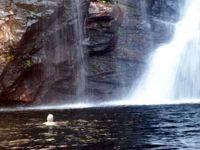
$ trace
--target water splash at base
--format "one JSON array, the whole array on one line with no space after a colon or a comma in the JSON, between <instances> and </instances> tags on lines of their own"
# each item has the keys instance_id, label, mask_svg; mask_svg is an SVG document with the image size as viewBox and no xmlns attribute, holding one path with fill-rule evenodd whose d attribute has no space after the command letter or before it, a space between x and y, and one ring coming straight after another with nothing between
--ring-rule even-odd
<instances>
[{"instance_id":1,"label":"water splash at base","mask_svg":"<svg viewBox=\"0 0 200 150\"><path fill-rule=\"evenodd\" d=\"M158 48L150 58L148 67L143 75L136 88L131 91L130 100L132 104L161 104L180 103L187 102L185 99L196 103L196 99L200 98L200 81L199 77L200 71L199 72L200 62L200 18L199 14L200 6L200 0L187 0L185 5L188 8L184 9L184 13L183 17L175 26L175 31L173 39L169 43L162 46Z\"/></svg>"},{"instance_id":2,"label":"water splash at base","mask_svg":"<svg viewBox=\"0 0 200 150\"><path fill-rule=\"evenodd\" d=\"M190 104L200 104L200 99L182 99L178 100L168 99L160 99L154 100L146 99L142 99L131 101L127 99L125 99L123 100L110 101L108 102L102 103L104 107L105 106L136 106L153 105L173 105Z\"/></svg>"},{"instance_id":3,"label":"water splash at base","mask_svg":"<svg viewBox=\"0 0 200 150\"><path fill-rule=\"evenodd\" d=\"M133 106L142 106L163 105L173 105L192 104L200 104L200 99L189 99L173 100L151 100L151 104L150 102L149 104L149 100L138 100L134 101L134 103L131 101L127 99L122 99L124 100L115 100L106 102L96 103L80 103L70 104L60 105L54 106L56 105L42 106L43 105L39 106L24 107L8 108L0 108L0 112L7 112L26 111L38 111L42 110L46 111L51 110L60 110L75 109L79 109L98 108L114 107ZM148 103L146 102L147 101L148 101Z\"/></svg>"}]
</instances>

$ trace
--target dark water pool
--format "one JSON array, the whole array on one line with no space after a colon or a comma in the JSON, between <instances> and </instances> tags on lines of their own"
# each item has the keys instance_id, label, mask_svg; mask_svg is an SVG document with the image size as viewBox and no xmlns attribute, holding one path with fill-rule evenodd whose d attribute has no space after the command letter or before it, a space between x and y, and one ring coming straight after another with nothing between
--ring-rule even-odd
<instances>
[{"instance_id":1,"label":"dark water pool","mask_svg":"<svg viewBox=\"0 0 200 150\"><path fill-rule=\"evenodd\" d=\"M7 149L42 149L49 150L47 149L94 150L137 150L149 149L156 150L167 149L171 150L182 149L200 149L200 105L170 105L168 106L146 106L103 108L91 108L87 109L65 110L26 111L10 112L0 112L0 150ZM58 124L58 126L52 127L48 127L43 124L48 113L53 113Z\"/></svg>"}]
</instances>

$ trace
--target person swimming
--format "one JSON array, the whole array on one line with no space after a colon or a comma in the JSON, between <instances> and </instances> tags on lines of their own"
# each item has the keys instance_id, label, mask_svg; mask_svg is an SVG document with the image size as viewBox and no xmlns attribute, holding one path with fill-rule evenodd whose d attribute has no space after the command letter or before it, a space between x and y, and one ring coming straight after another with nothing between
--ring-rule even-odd
<instances>
[{"instance_id":1,"label":"person swimming","mask_svg":"<svg viewBox=\"0 0 200 150\"><path fill-rule=\"evenodd\" d=\"M47 118L47 122L42 123L48 126L55 126L56 124L56 122L54 122L54 116L52 114L48 114Z\"/></svg>"}]
</instances>

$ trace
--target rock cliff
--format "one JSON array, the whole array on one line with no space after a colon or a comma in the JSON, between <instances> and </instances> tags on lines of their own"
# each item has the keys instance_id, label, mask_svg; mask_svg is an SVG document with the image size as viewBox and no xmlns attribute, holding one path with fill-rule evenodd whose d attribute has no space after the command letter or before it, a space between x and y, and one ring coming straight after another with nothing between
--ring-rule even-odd
<instances>
[{"instance_id":1,"label":"rock cliff","mask_svg":"<svg viewBox=\"0 0 200 150\"><path fill-rule=\"evenodd\" d=\"M94 100L104 100L112 98L118 98L127 92L140 74L142 69L145 65L146 56L154 49L163 43L169 41L173 34L173 28L174 24L179 18L181 5L184 1L176 0L142 0L138 2L137 0L120 0L109 3L103 3L99 1L95 1L85 0L79 1L81 9L82 19L78 20L77 7L74 0L28 0L2 0L0 3L0 104L19 103L57 103L69 101L75 102L77 98L77 74L80 63L77 57L78 50L76 45L78 44L75 37L75 26L79 20L82 26L80 27L83 32L83 37L82 44L84 52L85 66L86 73L84 77L86 83L84 89L85 96Z\"/></svg>"},{"instance_id":2,"label":"rock cliff","mask_svg":"<svg viewBox=\"0 0 200 150\"><path fill-rule=\"evenodd\" d=\"M169 41L173 35L174 25L180 18L180 10L183 5L183 1L177 0L119 0L113 2L112 9L112 13L107 17L103 15L100 19L98 13L96 19L90 22L88 32L87 32L91 40L89 46L88 67L88 80L89 90L92 94L91 95L95 96L94 99L113 99L122 97L126 95L134 84L134 83L141 74L145 65L149 53L160 45ZM93 18L93 14L92 13L88 19ZM116 14L113 18L112 14Z\"/></svg>"}]
</instances>

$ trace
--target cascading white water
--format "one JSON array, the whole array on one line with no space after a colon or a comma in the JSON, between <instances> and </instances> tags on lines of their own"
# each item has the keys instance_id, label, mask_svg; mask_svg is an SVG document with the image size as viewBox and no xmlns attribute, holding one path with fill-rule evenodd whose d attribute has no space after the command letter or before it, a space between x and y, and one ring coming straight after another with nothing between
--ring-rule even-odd
<instances>
[{"instance_id":1,"label":"cascading white water","mask_svg":"<svg viewBox=\"0 0 200 150\"><path fill-rule=\"evenodd\" d=\"M74 17L77 18L75 24L74 28L76 44L76 49L77 65L76 82L77 87L76 92L77 97L78 95L78 99L84 100L83 99L84 97L82 96L85 96L85 92L86 80L85 81L86 71L84 57L84 52L82 44L83 42L83 15L81 9L82 11L81 2L82 4L81 0L72 0L72 4L74 1L76 14L78 16Z\"/></svg>"},{"instance_id":2,"label":"cascading white water","mask_svg":"<svg viewBox=\"0 0 200 150\"><path fill-rule=\"evenodd\" d=\"M173 102L175 98L181 98L186 99L195 98L199 98L200 94L200 80L199 76L200 72L200 18L199 14L200 8L200 0L186 0L186 8L184 11L183 17L180 22L175 25L175 31L174 36L171 42L158 48L153 54L150 58L150 61L148 67L131 96L131 102L138 104L151 104L170 103L171 99Z\"/></svg>"}]
</instances>

